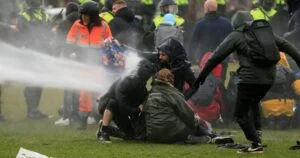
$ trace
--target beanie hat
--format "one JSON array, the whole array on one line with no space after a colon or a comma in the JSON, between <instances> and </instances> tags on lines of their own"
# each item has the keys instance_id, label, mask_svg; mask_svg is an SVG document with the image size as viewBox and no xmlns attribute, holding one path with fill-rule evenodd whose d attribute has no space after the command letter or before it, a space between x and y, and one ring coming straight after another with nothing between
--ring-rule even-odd
<instances>
[{"instance_id":1,"label":"beanie hat","mask_svg":"<svg viewBox=\"0 0 300 158\"><path fill-rule=\"evenodd\" d=\"M175 25L176 22L175 19L174 15L170 13L166 14L165 14L163 18L163 22L162 23L164 24Z\"/></svg>"}]
</instances>

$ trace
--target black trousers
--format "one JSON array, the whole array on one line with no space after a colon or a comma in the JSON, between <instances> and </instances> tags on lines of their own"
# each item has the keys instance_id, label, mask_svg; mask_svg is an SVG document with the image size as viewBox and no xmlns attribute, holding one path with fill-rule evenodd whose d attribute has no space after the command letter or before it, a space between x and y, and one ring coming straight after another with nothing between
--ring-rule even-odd
<instances>
[{"instance_id":1,"label":"black trousers","mask_svg":"<svg viewBox=\"0 0 300 158\"><path fill-rule=\"evenodd\" d=\"M235 109L235 113L234 113L236 120L243 131L247 139L255 143L261 143L261 140L257 133L257 130L261 130L260 110L259 103L260 101L265 95L271 87L273 85L269 84L248 84L240 83L239 85L238 83L237 100Z\"/></svg>"},{"instance_id":2,"label":"black trousers","mask_svg":"<svg viewBox=\"0 0 300 158\"><path fill-rule=\"evenodd\" d=\"M113 118L112 118L114 122L115 122L119 129L123 131L126 135L130 137L135 135L134 128L132 124L131 118L130 120L129 114L125 113L121 111L118 104L116 100L112 98L111 97L109 102L107 102L106 109L112 112L113 114Z\"/></svg>"}]
</instances>

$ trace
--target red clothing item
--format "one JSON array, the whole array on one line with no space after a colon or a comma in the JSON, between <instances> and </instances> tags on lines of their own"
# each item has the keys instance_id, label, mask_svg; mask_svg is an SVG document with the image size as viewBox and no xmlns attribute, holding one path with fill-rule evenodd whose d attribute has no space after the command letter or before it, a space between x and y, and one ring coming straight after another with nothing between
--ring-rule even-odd
<instances>
[{"instance_id":1,"label":"red clothing item","mask_svg":"<svg viewBox=\"0 0 300 158\"><path fill-rule=\"evenodd\" d=\"M216 90L215 94L211 102L208 106L198 105L195 104L192 100L193 99L189 99L188 102L191 108L193 109L194 113L198 114L201 118L209 122L214 121L218 119L222 110L224 110L224 104L222 95L221 91L219 87L217 87ZM205 53L201 60L199 64L199 68L202 70L207 62L213 54L212 52L208 52L206 53ZM218 78L220 78L222 74L222 66L223 65L219 64L211 71L211 75L213 75Z\"/></svg>"},{"instance_id":2,"label":"red clothing item","mask_svg":"<svg viewBox=\"0 0 300 158\"><path fill-rule=\"evenodd\" d=\"M213 54L212 52L209 52L205 53L201 60L199 64L199 68L202 70L207 62L211 57ZM220 78L222 74L222 66L223 65L219 64L211 71L211 74L218 78Z\"/></svg>"},{"instance_id":3,"label":"red clothing item","mask_svg":"<svg viewBox=\"0 0 300 158\"><path fill-rule=\"evenodd\" d=\"M216 94L215 94L213 99L210 105L208 106L201 106L197 105L190 99L189 98L188 103L195 113L197 114L203 119L210 122L218 119L222 110L224 109L224 105L221 93L219 88L216 89Z\"/></svg>"}]
</instances>

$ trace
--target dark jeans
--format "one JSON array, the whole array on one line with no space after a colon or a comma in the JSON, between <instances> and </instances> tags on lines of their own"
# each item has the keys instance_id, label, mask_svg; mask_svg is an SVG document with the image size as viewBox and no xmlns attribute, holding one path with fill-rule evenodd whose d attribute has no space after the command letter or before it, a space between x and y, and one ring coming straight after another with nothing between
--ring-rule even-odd
<instances>
[{"instance_id":1,"label":"dark jeans","mask_svg":"<svg viewBox=\"0 0 300 158\"><path fill-rule=\"evenodd\" d=\"M25 87L24 92L25 99L27 106L27 114L35 114L33 113L39 112L38 107L40 100L42 92L42 88L38 87Z\"/></svg>"},{"instance_id":2,"label":"dark jeans","mask_svg":"<svg viewBox=\"0 0 300 158\"><path fill-rule=\"evenodd\" d=\"M238 83L237 100L234 114L238 123L243 131L247 139L255 143L259 143L262 141L261 140L257 133L257 130L261 130L259 101L265 96L265 95L271 87L273 85L269 84L248 84L240 83L239 85Z\"/></svg>"}]
</instances>

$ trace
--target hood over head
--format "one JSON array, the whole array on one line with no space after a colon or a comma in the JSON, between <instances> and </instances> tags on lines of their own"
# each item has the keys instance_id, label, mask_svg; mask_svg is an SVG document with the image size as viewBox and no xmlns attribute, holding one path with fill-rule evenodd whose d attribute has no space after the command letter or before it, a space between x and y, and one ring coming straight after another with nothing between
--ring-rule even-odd
<instances>
[{"instance_id":1,"label":"hood over head","mask_svg":"<svg viewBox=\"0 0 300 158\"><path fill-rule=\"evenodd\" d=\"M130 78L134 80L135 80L135 84L146 84L146 83L150 77L154 75L157 71L156 65L148 60L146 59L142 59L138 64L136 68L127 76L125 78L129 77Z\"/></svg>"},{"instance_id":2,"label":"hood over head","mask_svg":"<svg viewBox=\"0 0 300 158\"><path fill-rule=\"evenodd\" d=\"M237 14L236 12L232 18L232 24L235 29L236 29L241 26L245 24L248 21L253 21L253 20L249 12L245 11L238 11Z\"/></svg>"},{"instance_id":3,"label":"hood over head","mask_svg":"<svg viewBox=\"0 0 300 158\"><path fill-rule=\"evenodd\" d=\"M160 50L164 52L169 56L170 62L172 69L180 67L183 67L190 66L190 62L187 60L187 56L185 50L183 46L180 42L173 38L169 38L158 47L159 52Z\"/></svg>"}]
</instances>

